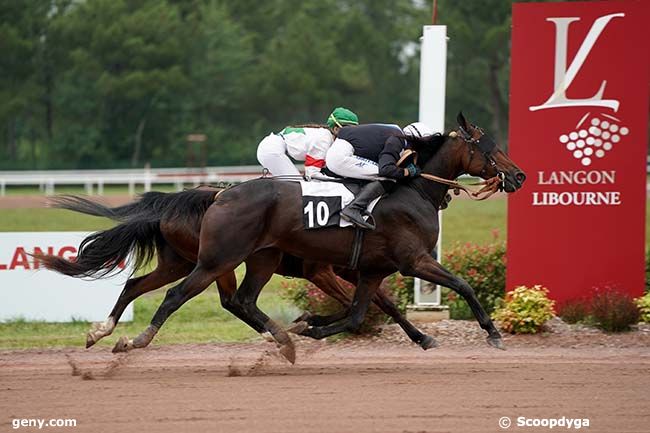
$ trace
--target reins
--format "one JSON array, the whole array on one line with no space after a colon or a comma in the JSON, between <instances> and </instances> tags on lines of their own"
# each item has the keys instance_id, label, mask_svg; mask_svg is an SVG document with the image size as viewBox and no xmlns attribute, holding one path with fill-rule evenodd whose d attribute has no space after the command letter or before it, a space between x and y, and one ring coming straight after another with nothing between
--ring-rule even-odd
<instances>
[{"instance_id":1,"label":"reins","mask_svg":"<svg viewBox=\"0 0 650 433\"><path fill-rule=\"evenodd\" d=\"M436 182L450 186L453 190L455 195L459 195L461 190L468 194L471 199L479 201L487 199L499 190L499 188L503 181L503 176L500 172L498 175L483 181L470 183L467 185L484 185L479 191L473 191L466 186L456 181L450 180L426 173L421 173L420 177Z\"/></svg>"}]
</instances>

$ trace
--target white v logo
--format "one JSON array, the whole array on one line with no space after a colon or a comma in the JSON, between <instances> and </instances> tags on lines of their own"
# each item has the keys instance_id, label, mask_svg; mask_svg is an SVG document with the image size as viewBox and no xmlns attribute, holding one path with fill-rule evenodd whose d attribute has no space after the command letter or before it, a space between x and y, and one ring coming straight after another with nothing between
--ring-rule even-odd
<instances>
[{"instance_id":1,"label":"white v logo","mask_svg":"<svg viewBox=\"0 0 650 433\"><path fill-rule=\"evenodd\" d=\"M594 106L607 107L617 111L619 106L619 101L612 99L602 99L606 84L606 80L602 82L600 88L594 96L586 99L570 99L566 97L566 92L581 68L603 30L612 19L618 17L624 17L625 13L615 13L598 18L592 26L567 70L566 66L567 58L568 32L570 23L581 20L577 17L546 18L555 23L556 31L554 91L547 101L540 105L528 107L530 111L553 108L576 106Z\"/></svg>"}]
</instances>

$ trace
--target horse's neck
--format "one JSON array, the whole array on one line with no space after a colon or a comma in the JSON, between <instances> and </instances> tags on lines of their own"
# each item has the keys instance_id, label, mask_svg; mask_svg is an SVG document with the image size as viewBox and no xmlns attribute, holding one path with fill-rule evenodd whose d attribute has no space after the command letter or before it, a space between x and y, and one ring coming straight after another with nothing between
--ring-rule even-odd
<instances>
[{"instance_id":1,"label":"horse's neck","mask_svg":"<svg viewBox=\"0 0 650 433\"><path fill-rule=\"evenodd\" d=\"M424 172L430 174L449 180L453 180L459 176L462 172L460 161L453 160L450 155L450 147L443 146L425 165ZM414 186L424 195L439 209L449 188L447 185L433 181L421 177L413 180Z\"/></svg>"}]
</instances>

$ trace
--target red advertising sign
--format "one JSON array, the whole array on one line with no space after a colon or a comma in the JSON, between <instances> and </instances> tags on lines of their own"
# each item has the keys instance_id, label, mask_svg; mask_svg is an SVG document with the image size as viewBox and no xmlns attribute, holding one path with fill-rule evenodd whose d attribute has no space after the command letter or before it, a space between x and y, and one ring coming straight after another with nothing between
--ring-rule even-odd
<instances>
[{"instance_id":1,"label":"red advertising sign","mask_svg":"<svg viewBox=\"0 0 650 433\"><path fill-rule=\"evenodd\" d=\"M508 198L508 221L507 288L540 284L548 288L552 297L560 303L590 295L593 288L613 286L634 296L642 295L644 287L646 168L650 43L650 1L631 0L558 3L518 3L513 6L512 56L510 111L510 155L528 176L524 189Z\"/></svg>"}]
</instances>

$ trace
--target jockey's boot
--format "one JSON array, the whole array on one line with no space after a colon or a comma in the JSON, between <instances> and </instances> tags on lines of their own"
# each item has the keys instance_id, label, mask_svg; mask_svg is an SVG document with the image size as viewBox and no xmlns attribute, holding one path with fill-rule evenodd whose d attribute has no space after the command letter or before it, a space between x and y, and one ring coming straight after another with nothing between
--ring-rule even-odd
<instances>
[{"instance_id":1,"label":"jockey's boot","mask_svg":"<svg viewBox=\"0 0 650 433\"><path fill-rule=\"evenodd\" d=\"M363 218L364 214L368 215L366 209L371 202L382 195L386 192L384 187L380 181L373 181L364 186L352 202L345 207L341 212L341 217L357 226L365 229L374 230L376 225L370 221L365 221ZM371 220L372 216L368 219Z\"/></svg>"}]
</instances>

